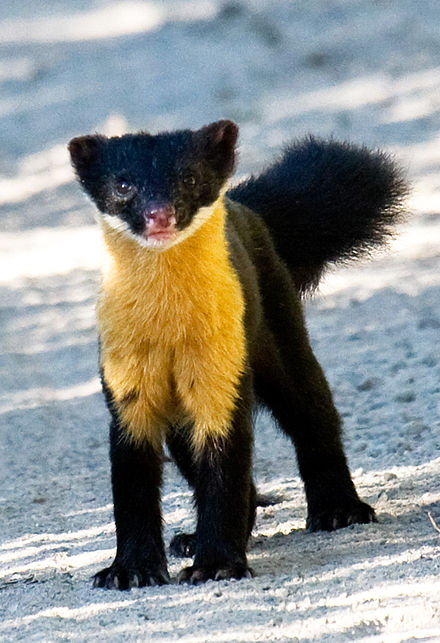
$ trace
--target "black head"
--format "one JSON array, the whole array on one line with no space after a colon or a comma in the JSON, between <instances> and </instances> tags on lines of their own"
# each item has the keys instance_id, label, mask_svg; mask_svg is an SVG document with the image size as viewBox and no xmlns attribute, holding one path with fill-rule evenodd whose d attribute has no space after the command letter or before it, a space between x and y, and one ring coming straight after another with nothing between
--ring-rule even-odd
<instances>
[{"instance_id":1,"label":"black head","mask_svg":"<svg viewBox=\"0 0 440 643\"><path fill-rule=\"evenodd\" d=\"M73 166L81 184L100 210L115 227L121 225L148 245L156 245L148 241L162 242L188 227L200 209L210 205L218 198L221 188L233 171L238 128L232 121L224 120L210 124L197 131L185 130L153 135L144 132L109 138L98 135L83 136L72 139L68 145Z\"/></svg>"}]
</instances>

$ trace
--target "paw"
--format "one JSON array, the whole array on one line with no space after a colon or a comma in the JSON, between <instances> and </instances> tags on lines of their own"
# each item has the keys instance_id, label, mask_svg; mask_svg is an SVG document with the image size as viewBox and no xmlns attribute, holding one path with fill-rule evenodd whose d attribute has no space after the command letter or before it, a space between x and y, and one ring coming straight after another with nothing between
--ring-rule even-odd
<instances>
[{"instance_id":1,"label":"paw","mask_svg":"<svg viewBox=\"0 0 440 643\"><path fill-rule=\"evenodd\" d=\"M113 563L113 565L100 571L94 576L93 587L98 588L128 590L134 587L154 586L166 584L170 582L169 576L166 568L159 567L155 570L138 567L127 567L118 563Z\"/></svg>"},{"instance_id":2,"label":"paw","mask_svg":"<svg viewBox=\"0 0 440 643\"><path fill-rule=\"evenodd\" d=\"M183 534L178 534L172 539L170 543L169 550L171 554L177 557L193 557L195 553L196 539L196 534Z\"/></svg>"},{"instance_id":3,"label":"paw","mask_svg":"<svg viewBox=\"0 0 440 643\"><path fill-rule=\"evenodd\" d=\"M344 506L341 502L341 506L337 506L320 511L309 512L306 525L307 530L312 532L319 531L333 531L357 523L365 524L377 521L374 509L366 503L359 501Z\"/></svg>"},{"instance_id":4,"label":"paw","mask_svg":"<svg viewBox=\"0 0 440 643\"><path fill-rule=\"evenodd\" d=\"M252 569L245 564L233 564L222 567L213 567L191 566L182 569L178 576L178 584L187 583L193 585L197 585L207 581L208 580L221 580L240 579L244 578L251 579L254 575Z\"/></svg>"}]
</instances>

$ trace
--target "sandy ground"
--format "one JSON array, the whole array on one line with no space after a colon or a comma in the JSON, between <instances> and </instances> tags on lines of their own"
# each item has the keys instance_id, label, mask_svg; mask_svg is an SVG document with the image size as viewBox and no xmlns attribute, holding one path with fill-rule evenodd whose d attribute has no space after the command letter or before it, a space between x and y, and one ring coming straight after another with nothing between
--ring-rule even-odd
<instances>
[{"instance_id":1,"label":"sandy ground","mask_svg":"<svg viewBox=\"0 0 440 643\"><path fill-rule=\"evenodd\" d=\"M204 2L2 1L0 8L0 188L1 424L0 461L0 639L7 641L169 641L246 642L261 641L440 641L440 538L427 513L440 523L440 307L440 4L434 0L367 2L352 0ZM99 392L94 309L101 256L99 234L93 223L93 209L74 183L64 146L71 136L97 130L116 134L127 129L196 127L221 117L231 117L241 124L241 174L256 170L288 139L309 132L354 140L395 151L414 183L410 220L387 254L331 274L307 309L310 333L344 419L348 458L361 496L377 508L379 524L352 527L333 534L306 534L304 497L292 448L265 416L259 419L256 431L255 471L259 488L278 502L259 511L248 555L257 577L250 581L211 583L195 588L173 585L121 593L91 590L91 574L112 560L114 541L107 452L107 414ZM172 464L167 464L163 498L166 540L194 523L190 494ZM182 563L170 556L170 570L174 580Z\"/></svg>"}]
</instances>

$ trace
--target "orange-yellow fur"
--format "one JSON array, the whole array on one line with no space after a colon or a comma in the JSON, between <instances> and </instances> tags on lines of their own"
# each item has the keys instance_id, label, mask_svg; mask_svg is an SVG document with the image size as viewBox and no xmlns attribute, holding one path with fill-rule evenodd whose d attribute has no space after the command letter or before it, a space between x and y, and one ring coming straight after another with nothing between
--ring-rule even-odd
<instances>
[{"instance_id":1,"label":"orange-yellow fur","mask_svg":"<svg viewBox=\"0 0 440 643\"><path fill-rule=\"evenodd\" d=\"M98 319L101 343L101 364L106 382L112 392L122 424L130 437L137 441L147 439L158 449L169 423L182 424L188 420L194 422L193 445L199 451L208 439L226 437L232 412L237 402L237 386L245 365L244 300L240 284L230 262L224 234L225 211L222 196L212 206L212 214L192 235L166 250L159 251L143 248L132 239L103 222L103 229L109 260L104 272L101 293L98 303Z\"/></svg>"}]
</instances>

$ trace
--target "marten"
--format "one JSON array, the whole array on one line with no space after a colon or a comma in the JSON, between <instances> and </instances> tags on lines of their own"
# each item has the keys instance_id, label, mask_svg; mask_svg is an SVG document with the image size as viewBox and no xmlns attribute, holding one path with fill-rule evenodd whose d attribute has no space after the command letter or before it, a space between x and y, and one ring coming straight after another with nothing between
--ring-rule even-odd
<instances>
[{"instance_id":1,"label":"marten","mask_svg":"<svg viewBox=\"0 0 440 643\"><path fill-rule=\"evenodd\" d=\"M117 548L113 564L94 575L94 586L117 589L170 583L162 534L160 495L164 443L193 491L198 516L195 534L179 534L171 541L171 553L193 557L193 565L183 568L177 581L197 584L210 579L238 579L253 576L246 557L247 542L256 516L256 492L252 476L253 410L265 406L294 444L308 507L306 526L309 531L338 529L352 524L377 521L373 508L360 500L350 475L341 440L341 424L327 381L309 343L301 303L303 295L315 289L328 265L364 254L384 242L402 216L408 186L401 170L388 154L349 143L309 137L287 146L279 159L266 170L228 190L226 184L235 167L238 126L230 120L220 120L195 131L187 129L156 134L142 132L115 137L88 135L71 139L68 149L80 184L98 208L107 254L97 307L102 387L110 414L110 452Z\"/></svg>"}]
</instances>

